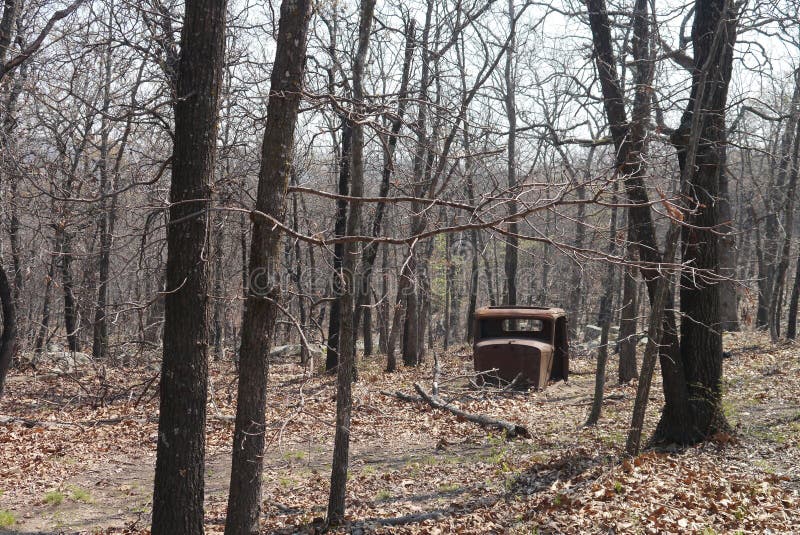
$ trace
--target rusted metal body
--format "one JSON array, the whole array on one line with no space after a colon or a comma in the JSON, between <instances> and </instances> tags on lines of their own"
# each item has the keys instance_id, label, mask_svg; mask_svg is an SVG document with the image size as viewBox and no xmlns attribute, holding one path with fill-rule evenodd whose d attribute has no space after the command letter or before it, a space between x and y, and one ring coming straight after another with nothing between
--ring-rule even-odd
<instances>
[{"instance_id":1,"label":"rusted metal body","mask_svg":"<svg viewBox=\"0 0 800 535\"><path fill-rule=\"evenodd\" d=\"M477 310L474 315L475 333L473 352L475 371L480 372L497 371L481 376L485 381L497 377L506 382L512 382L520 373L523 385L543 390L550 380L568 380L569 356L567 320L565 310L558 308L518 306L513 307L484 307Z\"/></svg>"}]
</instances>

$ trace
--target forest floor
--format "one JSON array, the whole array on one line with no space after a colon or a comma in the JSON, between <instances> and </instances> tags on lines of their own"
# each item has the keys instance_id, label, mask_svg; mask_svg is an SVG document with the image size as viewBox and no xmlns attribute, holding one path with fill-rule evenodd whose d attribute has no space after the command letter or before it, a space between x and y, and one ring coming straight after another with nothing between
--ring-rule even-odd
<instances>
[{"instance_id":1,"label":"forest floor","mask_svg":"<svg viewBox=\"0 0 800 535\"><path fill-rule=\"evenodd\" d=\"M359 381L355 384L347 527L341 532L372 533L800 533L800 345L772 345L761 333L725 334L725 346L733 355L724 362L725 411L736 432L698 446L674 451L648 451L633 459L625 459L623 451L636 386L616 386L616 359L611 358L602 418L596 428L583 428L592 398L594 359L575 357L569 384L557 383L540 392L491 393L463 388L464 380L444 381L471 372L471 353L464 347L442 354L442 395L468 411L496 416L527 426L532 438L512 441L422 403L407 402L381 392L414 393L413 382L431 388L431 355L422 367L385 375L379 357L359 362ZM157 427L157 354L151 363L119 370L92 365L66 376L43 369L13 372L0 407L0 533L148 533ZM322 374L307 378L296 363L284 363L271 366L268 451L265 461L263 533L315 532L326 511L335 405L333 377ZM212 363L213 394L208 410L206 509L207 533L223 530L229 472L236 375L231 365ZM657 378L648 411L647 430L655 427L662 398Z\"/></svg>"}]
</instances>

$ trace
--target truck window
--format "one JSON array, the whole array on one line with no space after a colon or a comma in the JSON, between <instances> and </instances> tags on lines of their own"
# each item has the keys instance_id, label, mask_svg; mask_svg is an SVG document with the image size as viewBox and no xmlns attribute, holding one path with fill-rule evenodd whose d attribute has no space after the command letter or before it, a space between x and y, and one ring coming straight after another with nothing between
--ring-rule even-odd
<instances>
[{"instance_id":1,"label":"truck window","mask_svg":"<svg viewBox=\"0 0 800 535\"><path fill-rule=\"evenodd\" d=\"M542 332L544 328L542 320L533 318L510 318L503 320L502 329L506 333L516 333L537 334Z\"/></svg>"}]
</instances>

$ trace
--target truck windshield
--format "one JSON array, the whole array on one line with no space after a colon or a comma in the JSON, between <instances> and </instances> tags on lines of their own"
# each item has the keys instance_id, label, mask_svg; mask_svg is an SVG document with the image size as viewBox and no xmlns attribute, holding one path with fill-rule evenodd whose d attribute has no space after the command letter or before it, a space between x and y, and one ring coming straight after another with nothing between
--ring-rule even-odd
<instances>
[{"instance_id":1,"label":"truck windshield","mask_svg":"<svg viewBox=\"0 0 800 535\"><path fill-rule=\"evenodd\" d=\"M518 318L510 317L508 318L489 318L480 321L480 338L483 339L499 337L507 337L511 336L540 339L541 340L550 341L552 330L549 323L537 318Z\"/></svg>"}]
</instances>

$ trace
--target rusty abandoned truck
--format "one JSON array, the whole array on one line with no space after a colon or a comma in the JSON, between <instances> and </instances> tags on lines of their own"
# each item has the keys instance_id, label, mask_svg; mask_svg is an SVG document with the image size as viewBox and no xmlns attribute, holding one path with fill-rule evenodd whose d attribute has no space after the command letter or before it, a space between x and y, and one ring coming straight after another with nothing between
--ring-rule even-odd
<instances>
[{"instance_id":1,"label":"rusty abandoned truck","mask_svg":"<svg viewBox=\"0 0 800 535\"><path fill-rule=\"evenodd\" d=\"M508 383L514 382L516 386L528 387L540 390L545 388L549 381L567 380L569 371L569 356L567 318L564 309L530 306L491 306L478 309L474 314L475 334L473 350L474 370L479 373L479 382Z\"/></svg>"}]
</instances>

